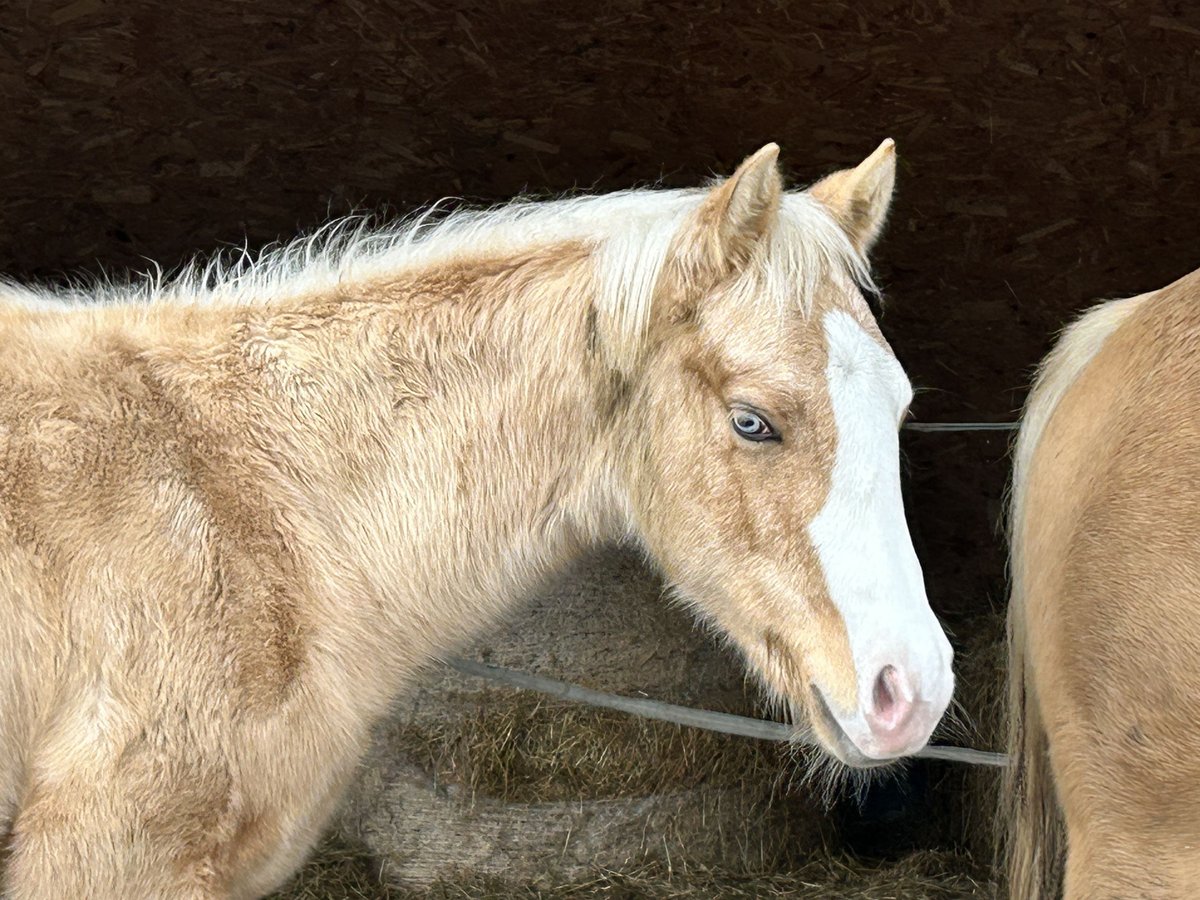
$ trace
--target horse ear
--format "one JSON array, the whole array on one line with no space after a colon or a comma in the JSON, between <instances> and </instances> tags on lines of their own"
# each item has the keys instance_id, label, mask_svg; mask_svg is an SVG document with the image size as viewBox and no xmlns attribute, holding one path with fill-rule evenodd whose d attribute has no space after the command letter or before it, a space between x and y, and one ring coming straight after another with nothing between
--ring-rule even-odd
<instances>
[{"instance_id":1,"label":"horse ear","mask_svg":"<svg viewBox=\"0 0 1200 900\"><path fill-rule=\"evenodd\" d=\"M782 182L777 163L779 148L776 143L769 143L743 161L734 174L711 191L700 208L700 231L705 262L714 268L719 278L744 268L757 244L769 233L777 215L782 189Z\"/></svg>"},{"instance_id":2,"label":"horse ear","mask_svg":"<svg viewBox=\"0 0 1200 900\"><path fill-rule=\"evenodd\" d=\"M880 234L890 205L894 187L896 162L894 141L890 138L885 140L870 156L856 167L836 172L819 181L809 189L809 193L826 207L840 223L859 252L867 254Z\"/></svg>"}]
</instances>

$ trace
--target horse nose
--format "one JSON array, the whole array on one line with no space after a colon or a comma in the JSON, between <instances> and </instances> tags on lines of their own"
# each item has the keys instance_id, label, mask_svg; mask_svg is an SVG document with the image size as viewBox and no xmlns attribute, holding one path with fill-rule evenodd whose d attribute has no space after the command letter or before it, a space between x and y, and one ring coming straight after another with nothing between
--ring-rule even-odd
<instances>
[{"instance_id":1,"label":"horse nose","mask_svg":"<svg viewBox=\"0 0 1200 900\"><path fill-rule=\"evenodd\" d=\"M917 697L912 681L904 671L892 665L885 665L874 681L872 696L872 707L867 713L866 718L878 749L885 753L897 752L911 743Z\"/></svg>"}]
</instances>

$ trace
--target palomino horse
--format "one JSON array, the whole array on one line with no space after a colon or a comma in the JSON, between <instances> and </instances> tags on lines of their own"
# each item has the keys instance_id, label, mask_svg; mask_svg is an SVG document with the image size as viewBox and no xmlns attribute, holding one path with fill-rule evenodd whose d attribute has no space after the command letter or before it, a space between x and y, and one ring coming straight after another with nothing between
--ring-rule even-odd
<instances>
[{"instance_id":1,"label":"palomino horse","mask_svg":"<svg viewBox=\"0 0 1200 900\"><path fill-rule=\"evenodd\" d=\"M810 718L830 754L860 767L914 752L925 743L952 695L951 648L928 606L902 511L896 434L912 390L868 311L865 255L883 223L895 174L890 140L856 169L835 173L806 192L784 193L772 144L748 159L731 178L703 191L644 191L510 207L375 233L342 229L231 269L210 265L169 281L61 295L9 286L0 289L0 510L2 807L8 831L7 889L12 898L255 897L282 883L317 838L381 715L424 665L494 620L583 546L616 538L638 541L690 604L737 645L771 692Z\"/></svg>"},{"instance_id":2,"label":"palomino horse","mask_svg":"<svg viewBox=\"0 0 1200 900\"><path fill-rule=\"evenodd\" d=\"M1200 272L1156 292L1098 306L1069 329L1042 366L1017 443L1012 516L1013 593L1010 608L1010 813L1008 846L1011 893L1020 900L1048 897L1087 898L1191 898L1200 894L1200 629L1200 343Z\"/></svg>"}]
</instances>

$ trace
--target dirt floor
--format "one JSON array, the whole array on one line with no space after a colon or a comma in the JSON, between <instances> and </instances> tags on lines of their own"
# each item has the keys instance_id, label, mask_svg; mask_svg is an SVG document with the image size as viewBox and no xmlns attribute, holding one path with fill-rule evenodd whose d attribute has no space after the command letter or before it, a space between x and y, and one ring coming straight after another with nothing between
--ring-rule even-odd
<instances>
[{"instance_id":1,"label":"dirt floor","mask_svg":"<svg viewBox=\"0 0 1200 900\"><path fill-rule=\"evenodd\" d=\"M790 898L794 900L961 900L965 898L999 899L995 886L972 874L976 864L963 856L948 852L919 851L892 862L869 863L834 852L795 868L761 873L671 872L659 867L631 874L616 875L602 872L584 882L524 888L500 881L469 881L440 885L426 891L411 892L382 885L368 862L351 850L331 844L301 872L290 889L276 900L322 900L351 898L368 900L583 900L587 898L644 898L648 900L750 900L754 898Z\"/></svg>"},{"instance_id":2,"label":"dirt floor","mask_svg":"<svg viewBox=\"0 0 1200 900\"><path fill-rule=\"evenodd\" d=\"M474 203L578 188L693 184L773 139L797 184L859 160L887 135L898 140L901 178L890 229L877 251L877 272L890 300L883 326L922 392L914 411L920 420L1010 420L1022 399L1030 370L1062 323L1096 299L1157 288L1196 267L1200 219L1200 9L1182 1L870 0L830 3L759 0L254 0L192 0L24 0L0 5L0 90L7 123L0 131L0 270L19 278L59 279L83 272L138 270L151 258L169 265L220 245L261 245L358 206L406 211L448 194ZM1004 436L911 434L904 440L911 518L935 605L959 645L965 711L982 724L978 742L995 741L987 710L999 676L996 647L1004 598L1003 558L996 532L1007 466ZM869 823L888 819L841 812L848 847L895 859L913 843L938 860L947 889L912 896L969 896L983 850L988 786L941 767L915 769L911 799L883 838ZM324 869L309 869L291 896L322 897L321 871L360 870L334 847ZM595 884L593 893L614 896L694 896L662 888ZM868 884L878 870L864 867L840 896L898 896ZM839 878L832 861L824 874L793 872L796 881ZM930 857L908 857L921 873Z\"/></svg>"}]
</instances>

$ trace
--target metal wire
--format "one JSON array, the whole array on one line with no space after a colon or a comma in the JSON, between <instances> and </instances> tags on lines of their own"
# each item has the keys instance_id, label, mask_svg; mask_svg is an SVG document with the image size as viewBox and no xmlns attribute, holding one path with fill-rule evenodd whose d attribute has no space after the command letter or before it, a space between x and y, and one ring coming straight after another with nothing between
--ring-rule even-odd
<instances>
[{"instance_id":1,"label":"metal wire","mask_svg":"<svg viewBox=\"0 0 1200 900\"><path fill-rule=\"evenodd\" d=\"M907 422L902 426L906 430L921 432L960 432L983 431L1015 431L1020 426L1018 422L911 422Z\"/></svg>"},{"instance_id":2,"label":"metal wire","mask_svg":"<svg viewBox=\"0 0 1200 900\"><path fill-rule=\"evenodd\" d=\"M628 697L592 690L575 684L489 664L458 658L449 658L445 661L450 667L464 674L551 696L561 700L614 710L656 720L713 731L766 740L788 741L817 746L809 731L778 722L681 706L650 699ZM1004 767L1009 763L1005 754L959 747L928 746L914 754L917 758L934 759L973 765Z\"/></svg>"}]
</instances>

